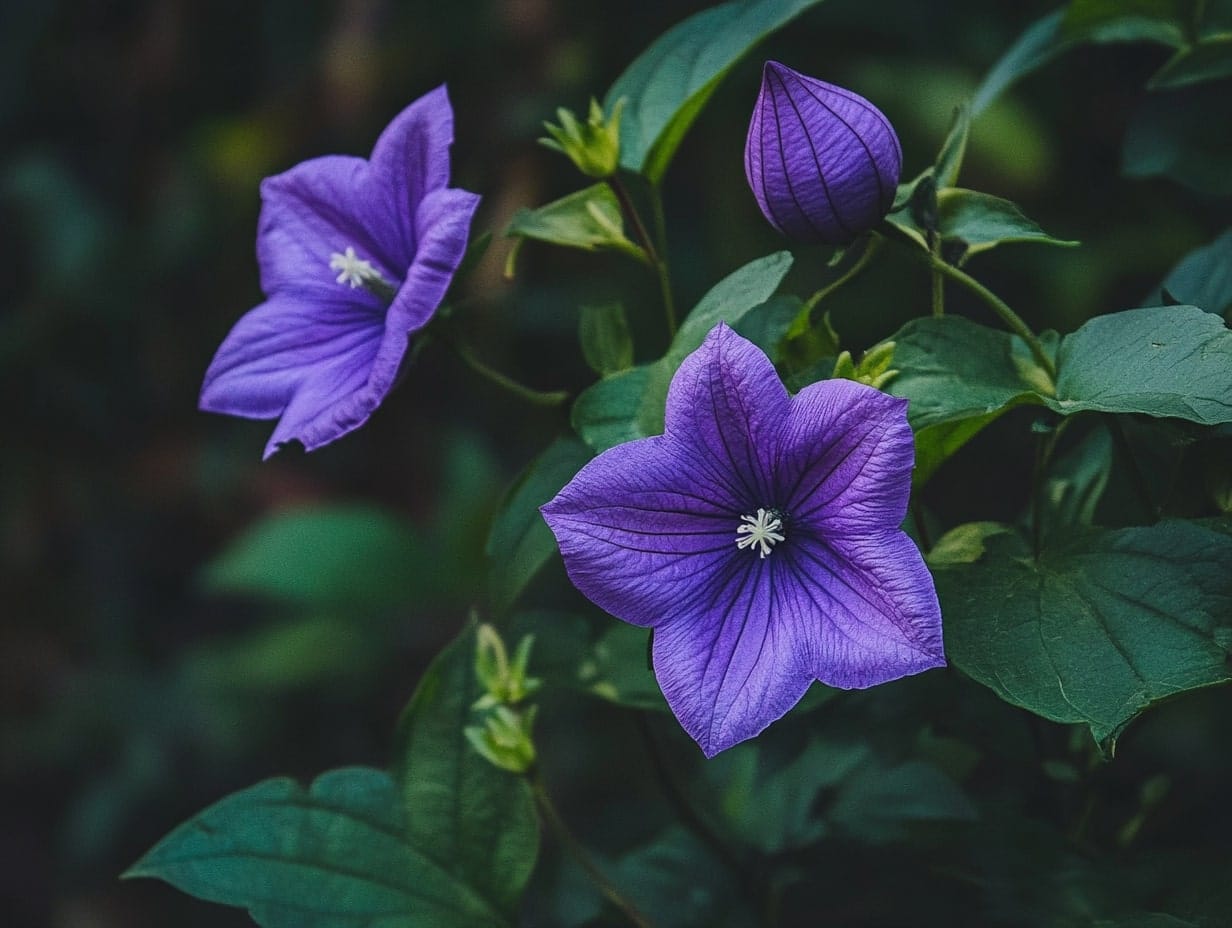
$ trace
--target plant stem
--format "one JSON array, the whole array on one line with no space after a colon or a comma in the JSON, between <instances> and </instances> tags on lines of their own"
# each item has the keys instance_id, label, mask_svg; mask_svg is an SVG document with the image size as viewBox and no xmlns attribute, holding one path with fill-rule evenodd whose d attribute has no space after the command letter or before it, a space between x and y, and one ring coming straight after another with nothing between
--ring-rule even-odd
<instances>
[{"instance_id":1,"label":"plant stem","mask_svg":"<svg viewBox=\"0 0 1232 928\"><path fill-rule=\"evenodd\" d=\"M655 184L650 184L651 197L656 236L658 245L656 266L664 305L665 317L669 338L674 338L677 328L677 318L666 256L667 252L666 239L666 224L662 199L659 187Z\"/></svg>"},{"instance_id":2,"label":"plant stem","mask_svg":"<svg viewBox=\"0 0 1232 928\"><path fill-rule=\"evenodd\" d=\"M634 905L619 892L572 834L552 803L537 769L533 767L526 776L543 823L551 830L564 849L571 854L600 892L602 896L622 912L631 923L639 928L651 928L650 924Z\"/></svg>"},{"instance_id":3,"label":"plant stem","mask_svg":"<svg viewBox=\"0 0 1232 928\"><path fill-rule=\"evenodd\" d=\"M938 274L956 281L976 295L998 315L1009 330L1019 336L1028 346L1037 364L1055 381L1056 369L1052 359L1048 357L1039 339L1026 324L1003 300L973 277L936 256L909 246L906 250L925 263Z\"/></svg>"},{"instance_id":4,"label":"plant stem","mask_svg":"<svg viewBox=\"0 0 1232 928\"><path fill-rule=\"evenodd\" d=\"M472 370L499 387L524 401L538 406L551 407L562 405L570 398L566 391L540 391L526 386L489 366L474 355L470 348L454 338L443 335L441 328L437 327L432 333L438 340L452 351Z\"/></svg>"},{"instance_id":5,"label":"plant stem","mask_svg":"<svg viewBox=\"0 0 1232 928\"><path fill-rule=\"evenodd\" d=\"M941 274L936 268L930 269L931 283L932 311L934 317L940 317L944 315L944 279ZM940 251L940 236L935 232L929 231L929 238L930 252L935 260L941 260Z\"/></svg>"},{"instance_id":6,"label":"plant stem","mask_svg":"<svg viewBox=\"0 0 1232 928\"><path fill-rule=\"evenodd\" d=\"M665 228L661 198L657 187L652 185L652 198L657 235L652 236L647 229L624 183L617 172L606 181L620 203L622 210L629 218L642 248L656 272L663 300L669 337L674 337L677 325L668 269L664 255L666 251Z\"/></svg>"},{"instance_id":7,"label":"plant stem","mask_svg":"<svg viewBox=\"0 0 1232 928\"><path fill-rule=\"evenodd\" d=\"M916 494L913 492L911 500L910 509L914 525L924 554L927 555L933 547L932 539L926 525L922 506Z\"/></svg>"},{"instance_id":8,"label":"plant stem","mask_svg":"<svg viewBox=\"0 0 1232 928\"><path fill-rule=\"evenodd\" d=\"M811 321L813 311L821 302L846 284L863 271L879 248L882 240L877 237L870 237L858 260L852 264L850 268L834 281L815 292L803 306L801 313L807 312Z\"/></svg>"}]
</instances>

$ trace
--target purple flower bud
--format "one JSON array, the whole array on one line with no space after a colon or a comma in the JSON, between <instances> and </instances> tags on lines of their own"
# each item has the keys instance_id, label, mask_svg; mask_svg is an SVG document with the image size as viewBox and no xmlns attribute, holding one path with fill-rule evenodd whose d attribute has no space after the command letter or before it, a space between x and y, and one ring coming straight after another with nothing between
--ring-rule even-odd
<instances>
[{"instance_id":1,"label":"purple flower bud","mask_svg":"<svg viewBox=\"0 0 1232 928\"><path fill-rule=\"evenodd\" d=\"M775 61L765 63L762 84L750 124L745 151L745 174L764 215L777 230L794 239L846 245L879 222L892 206L901 169L902 154L898 138L886 117L865 98L846 90L801 74Z\"/></svg>"}]
</instances>

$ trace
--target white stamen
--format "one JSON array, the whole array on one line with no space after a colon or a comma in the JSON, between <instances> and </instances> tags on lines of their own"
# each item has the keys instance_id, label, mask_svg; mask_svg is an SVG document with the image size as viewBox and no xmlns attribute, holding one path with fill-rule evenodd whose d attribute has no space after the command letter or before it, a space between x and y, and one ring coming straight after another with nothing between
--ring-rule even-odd
<instances>
[{"instance_id":1,"label":"white stamen","mask_svg":"<svg viewBox=\"0 0 1232 928\"><path fill-rule=\"evenodd\" d=\"M760 550L760 556L763 560L770 552L774 545L785 540L785 536L778 531L783 528L782 519L763 508L759 508L755 516L742 514L741 519L744 523L737 527L737 535L736 544L739 549Z\"/></svg>"},{"instance_id":2,"label":"white stamen","mask_svg":"<svg viewBox=\"0 0 1232 928\"><path fill-rule=\"evenodd\" d=\"M347 246L345 253L332 253L329 264L330 269L338 272L336 282L340 284L348 284L353 289L371 282L384 282L380 272L373 266L371 262L358 256L353 246Z\"/></svg>"}]
</instances>

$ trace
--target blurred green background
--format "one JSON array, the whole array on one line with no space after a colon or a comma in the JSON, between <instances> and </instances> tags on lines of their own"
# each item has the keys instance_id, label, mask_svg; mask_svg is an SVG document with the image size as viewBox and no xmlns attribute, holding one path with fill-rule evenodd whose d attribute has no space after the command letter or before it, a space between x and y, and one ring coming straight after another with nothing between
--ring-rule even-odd
<instances>
[{"instance_id":1,"label":"blurred green background","mask_svg":"<svg viewBox=\"0 0 1232 928\"><path fill-rule=\"evenodd\" d=\"M475 230L496 229L496 242L459 293L481 355L539 388L581 388L588 379L575 346L578 305L599 295L621 297L633 315L643 360L663 349L654 279L619 258L524 247L515 282L501 276L508 245L498 234L512 213L583 186L566 162L534 143L558 104L581 110L663 29L706 4L489 0L438 2L235 0L64 1L0 4L0 182L0 389L10 405L0 456L0 799L0 906L6 926L248 925L245 914L196 902L152 881L120 883L116 876L169 828L223 794L274 774L305 776L348 763L385 764L394 721L426 662L462 625L482 570L486 518L515 473L566 424L563 413L523 408L470 376L449 354L430 348L364 429L311 456L286 453L263 465L259 455L270 426L196 413L196 392L214 349L241 313L261 300L253 248L260 178L320 153L366 154L383 125L412 99L445 81L455 107L454 183L484 195ZM1093 314L1137 305L1179 258L1223 229L1228 206L1165 179L1127 180L1119 172L1124 133L1166 51L1152 45L1084 47L1031 76L976 122L962 184L1014 199L1051 234L1084 242L1080 250L1009 247L978 258L971 268L1037 326L1070 329ZM720 275L783 245L760 217L742 176L743 136L765 56L869 96L899 128L909 177L931 161L955 107L1023 28L1051 4L829 0L794 23L734 71L688 137L666 179L669 243L680 306L689 307ZM938 475L926 499L983 518L1011 518L1022 502L1001 493L1002 478L1027 468L1003 439L1027 420L1011 414ZM865 347L927 309L928 281L917 266L892 260L834 300L833 323L853 347ZM1227 695L1211 694L1137 736L1150 758L1202 750L1195 777L1209 787L1232 771L1228 748ZM827 278L826 251L801 250L787 289L806 294ZM615 709L576 710L585 725L614 724ZM956 292L951 305L989 322Z\"/></svg>"}]
</instances>

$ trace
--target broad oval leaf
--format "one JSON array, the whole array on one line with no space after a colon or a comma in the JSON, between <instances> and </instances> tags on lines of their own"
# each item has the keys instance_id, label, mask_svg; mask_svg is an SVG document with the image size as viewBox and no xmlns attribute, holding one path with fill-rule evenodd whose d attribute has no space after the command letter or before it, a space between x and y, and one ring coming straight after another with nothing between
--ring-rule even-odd
<instances>
[{"instance_id":1,"label":"broad oval leaf","mask_svg":"<svg viewBox=\"0 0 1232 928\"><path fill-rule=\"evenodd\" d=\"M406 816L407 839L456 883L467 886L503 917L513 913L533 869L538 849L538 825L530 789L524 779L495 767L473 749L462 732L474 719L471 706L481 694L475 671L475 633L469 628L436 657L422 678L399 723L394 771Z\"/></svg>"},{"instance_id":2,"label":"broad oval leaf","mask_svg":"<svg viewBox=\"0 0 1232 928\"><path fill-rule=\"evenodd\" d=\"M1137 309L1096 317L1062 340L1057 357L1058 374L1055 398L1044 399L1048 406L1064 414L1086 411L1144 414L1157 417L1173 417L1207 425L1232 422L1232 333L1218 316L1188 305Z\"/></svg>"},{"instance_id":3,"label":"broad oval leaf","mask_svg":"<svg viewBox=\"0 0 1232 928\"><path fill-rule=\"evenodd\" d=\"M384 772L366 768L344 768L321 775L307 790L290 779L272 779L234 794L203 811L164 838L126 873L125 877L155 877L199 898L245 908L262 928L494 928L511 922L473 889L408 841L403 804L393 780Z\"/></svg>"},{"instance_id":4,"label":"broad oval leaf","mask_svg":"<svg viewBox=\"0 0 1232 928\"><path fill-rule=\"evenodd\" d=\"M1147 527L1083 532L1034 559L1027 541L1005 525L962 525L940 540L930 557L946 624L947 653L955 665L1011 703L1058 722L1087 724L1098 741L1114 740L1130 721L1153 703L1188 690L1232 680L1232 549L1231 524L1170 521Z\"/></svg>"},{"instance_id":5,"label":"broad oval leaf","mask_svg":"<svg viewBox=\"0 0 1232 928\"><path fill-rule=\"evenodd\" d=\"M621 126L620 164L626 169L641 173L656 184L663 176L681 140L719 83L736 62L758 42L821 0L745 0L725 3L700 12L679 23L650 45L615 81L604 99L604 112L610 112L620 98L626 101Z\"/></svg>"}]
</instances>

